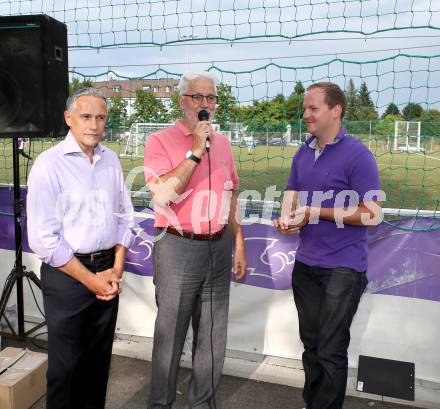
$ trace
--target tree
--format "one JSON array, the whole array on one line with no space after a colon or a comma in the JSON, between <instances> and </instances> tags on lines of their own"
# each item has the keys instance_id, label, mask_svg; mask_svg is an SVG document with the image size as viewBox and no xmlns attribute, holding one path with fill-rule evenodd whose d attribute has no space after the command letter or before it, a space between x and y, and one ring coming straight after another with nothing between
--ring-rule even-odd
<instances>
[{"instance_id":1,"label":"tree","mask_svg":"<svg viewBox=\"0 0 440 409\"><path fill-rule=\"evenodd\" d=\"M374 109L375 107L371 99L369 90L368 89L366 82L361 82L361 85L359 89L359 102L360 106L362 106Z\"/></svg>"},{"instance_id":2,"label":"tree","mask_svg":"<svg viewBox=\"0 0 440 409\"><path fill-rule=\"evenodd\" d=\"M345 91L347 103L346 108L345 119L349 121L353 121L358 119L359 102L358 93L353 80L350 77L347 88Z\"/></svg>"},{"instance_id":3,"label":"tree","mask_svg":"<svg viewBox=\"0 0 440 409\"><path fill-rule=\"evenodd\" d=\"M386 110L382 116L382 118L384 118L388 115L400 115L400 113L399 109L396 104L392 103L391 103L387 106Z\"/></svg>"},{"instance_id":4,"label":"tree","mask_svg":"<svg viewBox=\"0 0 440 409\"><path fill-rule=\"evenodd\" d=\"M299 82L296 82L294 90L294 94L300 95L304 95L305 94L305 90L304 86L301 81L297 81Z\"/></svg>"},{"instance_id":5,"label":"tree","mask_svg":"<svg viewBox=\"0 0 440 409\"><path fill-rule=\"evenodd\" d=\"M92 88L93 86L93 84L91 80L89 79L84 79L82 82L78 79L80 78L73 78L71 83L69 85L69 95L70 95L76 91L81 88Z\"/></svg>"},{"instance_id":6,"label":"tree","mask_svg":"<svg viewBox=\"0 0 440 409\"><path fill-rule=\"evenodd\" d=\"M246 124L248 125L253 111L253 105L245 105L241 106L237 106L237 115L236 120L241 123Z\"/></svg>"},{"instance_id":7,"label":"tree","mask_svg":"<svg viewBox=\"0 0 440 409\"><path fill-rule=\"evenodd\" d=\"M358 120L368 120L377 119L377 114L375 106L371 99L370 94L368 90L366 82L362 82L359 90L358 97L360 110L359 111L357 117Z\"/></svg>"},{"instance_id":8,"label":"tree","mask_svg":"<svg viewBox=\"0 0 440 409\"><path fill-rule=\"evenodd\" d=\"M440 111L436 109L428 109L422 113L421 120L423 121L422 126L422 134L425 136L440 136Z\"/></svg>"},{"instance_id":9,"label":"tree","mask_svg":"<svg viewBox=\"0 0 440 409\"><path fill-rule=\"evenodd\" d=\"M424 121L440 121L440 111L436 109L428 109L422 113L421 118Z\"/></svg>"},{"instance_id":10,"label":"tree","mask_svg":"<svg viewBox=\"0 0 440 409\"><path fill-rule=\"evenodd\" d=\"M406 121L412 121L410 120L420 119L423 113L423 109L420 104L414 103L409 103L403 108L402 113L403 116Z\"/></svg>"},{"instance_id":11,"label":"tree","mask_svg":"<svg viewBox=\"0 0 440 409\"><path fill-rule=\"evenodd\" d=\"M127 102L123 99L121 94L118 93L113 96L109 98L109 105L107 122L106 124L108 128L114 129L118 129L118 130L122 129L126 126L127 112Z\"/></svg>"},{"instance_id":12,"label":"tree","mask_svg":"<svg viewBox=\"0 0 440 409\"><path fill-rule=\"evenodd\" d=\"M269 105L267 115L267 129L275 131L285 131L287 124L287 120L286 116L285 107L286 100L283 94L277 94L270 102L269 100Z\"/></svg>"},{"instance_id":13,"label":"tree","mask_svg":"<svg viewBox=\"0 0 440 409\"><path fill-rule=\"evenodd\" d=\"M149 90L136 89L136 98L134 108L133 120L139 122L145 122L162 123L167 122L168 118L167 111L163 104L155 95L153 91Z\"/></svg>"},{"instance_id":14,"label":"tree","mask_svg":"<svg viewBox=\"0 0 440 409\"><path fill-rule=\"evenodd\" d=\"M180 118L181 118L182 114L179 103L179 95L180 95L178 90L176 90L172 93L171 97L171 101L170 105L168 109L168 117L170 121L174 121Z\"/></svg>"},{"instance_id":15,"label":"tree","mask_svg":"<svg viewBox=\"0 0 440 409\"><path fill-rule=\"evenodd\" d=\"M255 101L251 107L246 107L240 110L240 117L242 118L242 122L248 127L248 131L284 131L287 125L287 121L284 112L282 100L284 98L276 97L272 100Z\"/></svg>"},{"instance_id":16,"label":"tree","mask_svg":"<svg viewBox=\"0 0 440 409\"><path fill-rule=\"evenodd\" d=\"M377 112L373 109L369 107L361 106L358 111L357 116L358 121L367 121L376 120L377 118Z\"/></svg>"},{"instance_id":17,"label":"tree","mask_svg":"<svg viewBox=\"0 0 440 409\"><path fill-rule=\"evenodd\" d=\"M378 126L377 130L380 135L390 136L394 136L395 122L399 121L403 120L402 116L399 114L388 114L381 120Z\"/></svg>"},{"instance_id":18,"label":"tree","mask_svg":"<svg viewBox=\"0 0 440 409\"><path fill-rule=\"evenodd\" d=\"M284 105L286 100L285 96L283 94L279 93L272 99L272 103L280 105Z\"/></svg>"},{"instance_id":19,"label":"tree","mask_svg":"<svg viewBox=\"0 0 440 409\"><path fill-rule=\"evenodd\" d=\"M291 125L295 121L299 120L301 118L303 111L303 107L304 95L294 92L286 99L285 104L285 110L286 118Z\"/></svg>"},{"instance_id":20,"label":"tree","mask_svg":"<svg viewBox=\"0 0 440 409\"><path fill-rule=\"evenodd\" d=\"M215 117L215 121L220 124L223 129L227 123L235 122L237 116L236 99L232 92L232 88L230 84L221 83L217 86L218 104L216 110Z\"/></svg>"}]
</instances>

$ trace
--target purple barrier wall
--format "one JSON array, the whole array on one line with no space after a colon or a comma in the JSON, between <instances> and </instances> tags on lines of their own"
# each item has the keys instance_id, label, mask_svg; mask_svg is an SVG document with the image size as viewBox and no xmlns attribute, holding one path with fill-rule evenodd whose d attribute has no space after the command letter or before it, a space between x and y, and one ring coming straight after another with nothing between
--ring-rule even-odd
<instances>
[{"instance_id":1,"label":"purple barrier wall","mask_svg":"<svg viewBox=\"0 0 440 409\"><path fill-rule=\"evenodd\" d=\"M369 229L369 262L368 277L370 282L367 291L373 293L395 295L436 301L440 301L440 231L418 232L407 231L385 224ZM299 235L283 236L270 226L259 224L243 226L247 244L248 264L248 274L243 283L254 286L280 290L290 289L291 284L291 276ZM143 218L138 218L138 236L128 255L126 271L136 274L149 276L153 274L151 260L153 242L152 237L154 233L152 213L143 211ZM0 248L14 250L14 232L13 217L3 213L12 213L12 191L0 188ZM399 221L400 228L413 228L422 229L433 225L431 219L408 219ZM27 242L26 229L23 225L23 251L30 252Z\"/></svg>"}]
</instances>

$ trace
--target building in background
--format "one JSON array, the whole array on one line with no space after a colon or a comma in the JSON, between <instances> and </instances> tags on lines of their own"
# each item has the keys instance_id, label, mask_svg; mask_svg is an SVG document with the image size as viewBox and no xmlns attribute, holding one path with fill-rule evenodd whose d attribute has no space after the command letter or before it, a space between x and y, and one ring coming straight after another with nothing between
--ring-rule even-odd
<instances>
[{"instance_id":1,"label":"building in background","mask_svg":"<svg viewBox=\"0 0 440 409\"><path fill-rule=\"evenodd\" d=\"M94 83L94 86L102 91L107 98L111 98L119 93L127 103L127 116L131 116L134 111L134 106L136 98L136 91L140 89L144 91L152 91L156 97L162 102L164 106L168 109L171 103L172 94L178 89L179 80L167 78L161 79L145 79L119 80L111 79L107 81L98 81Z\"/></svg>"}]
</instances>

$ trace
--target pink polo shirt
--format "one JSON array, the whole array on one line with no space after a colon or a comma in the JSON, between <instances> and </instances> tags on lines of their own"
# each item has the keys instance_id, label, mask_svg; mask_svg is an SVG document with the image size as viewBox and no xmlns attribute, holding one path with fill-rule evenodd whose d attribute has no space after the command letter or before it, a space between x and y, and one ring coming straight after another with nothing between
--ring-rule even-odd
<instances>
[{"instance_id":1,"label":"pink polo shirt","mask_svg":"<svg viewBox=\"0 0 440 409\"><path fill-rule=\"evenodd\" d=\"M222 134L214 133L210 141L211 173L211 190L209 190L209 178L208 155L205 153L193 173L182 195L166 208L155 206L155 227L171 227L199 234L209 232L209 224L207 220L211 219L211 233L221 230L228 220L232 191L238 189L239 181L232 154L230 143ZM175 169L185 158L186 151L191 150L193 141L192 133L178 120L174 125L150 135L145 144L145 156L144 160L146 184L159 177ZM208 199L210 203L210 210L208 213Z\"/></svg>"}]
</instances>

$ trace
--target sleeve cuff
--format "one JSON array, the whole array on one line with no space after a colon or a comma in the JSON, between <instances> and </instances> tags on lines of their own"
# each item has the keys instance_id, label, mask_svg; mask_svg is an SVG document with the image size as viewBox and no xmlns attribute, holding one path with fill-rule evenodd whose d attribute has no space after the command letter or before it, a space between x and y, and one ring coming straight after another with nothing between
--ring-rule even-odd
<instances>
[{"instance_id":1,"label":"sleeve cuff","mask_svg":"<svg viewBox=\"0 0 440 409\"><path fill-rule=\"evenodd\" d=\"M127 248L130 248L133 243L135 239L135 235L132 229L128 228L124 228L119 230L118 235L118 244L119 244Z\"/></svg>"},{"instance_id":2,"label":"sleeve cuff","mask_svg":"<svg viewBox=\"0 0 440 409\"><path fill-rule=\"evenodd\" d=\"M74 256L74 252L72 248L61 238L59 245L54 250L50 256L44 257L42 259L44 262L54 267L59 267L64 265L68 263Z\"/></svg>"}]
</instances>

